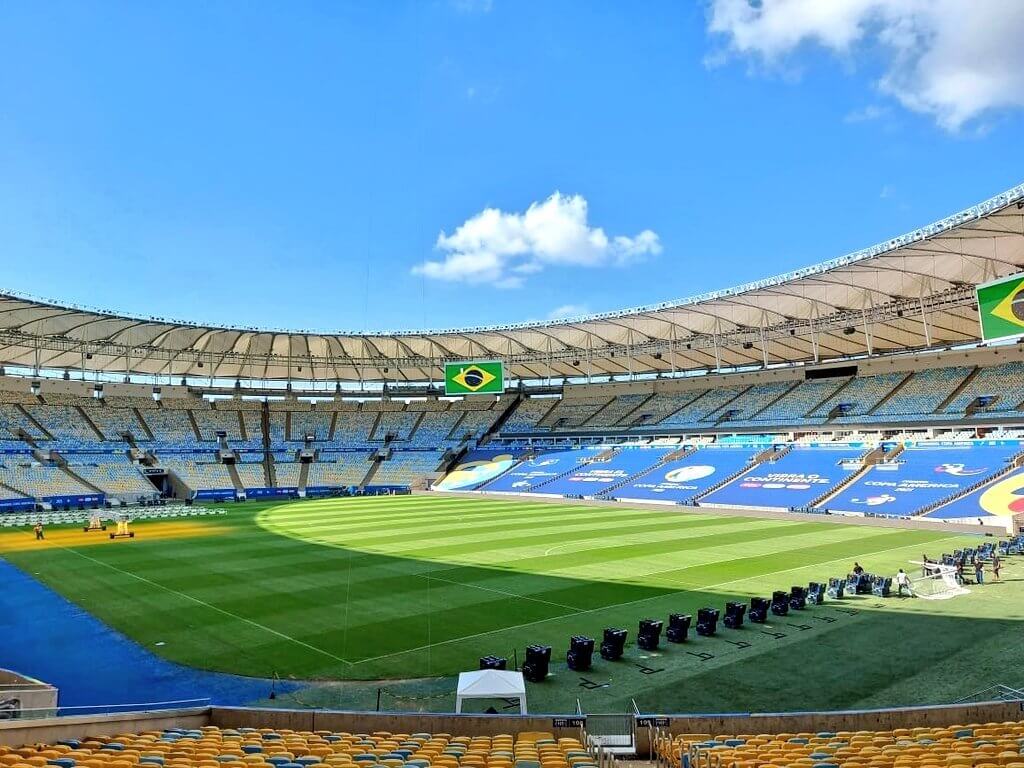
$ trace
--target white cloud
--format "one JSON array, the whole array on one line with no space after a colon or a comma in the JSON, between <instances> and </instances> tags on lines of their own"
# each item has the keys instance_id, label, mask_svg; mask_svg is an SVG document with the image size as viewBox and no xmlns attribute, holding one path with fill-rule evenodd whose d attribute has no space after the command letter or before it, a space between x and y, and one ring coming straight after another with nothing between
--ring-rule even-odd
<instances>
[{"instance_id":1,"label":"white cloud","mask_svg":"<svg viewBox=\"0 0 1024 768\"><path fill-rule=\"evenodd\" d=\"M445 255L442 260L429 260L413 268L413 273L440 280L480 284L487 283L504 288L520 288L527 276L539 272L549 265L567 265L585 267L627 264L649 255L658 255L662 249L657 233L647 229L632 237L619 235L610 238L602 228L589 226L587 201L580 195L569 196L556 192L541 203L533 202L524 213L505 212L495 208L488 208L468 219L450 235L442 231L434 247Z\"/></svg>"},{"instance_id":2,"label":"white cloud","mask_svg":"<svg viewBox=\"0 0 1024 768\"><path fill-rule=\"evenodd\" d=\"M932 116L944 129L957 131L967 122L997 109L1024 107L1024 2L1017 0L790 0L711 0L708 30L725 38L730 53L753 57L770 66L782 65L788 55L807 43L821 47L844 59L852 59L858 52L872 47L884 54L886 70L876 85L910 110Z\"/></svg>"},{"instance_id":3,"label":"white cloud","mask_svg":"<svg viewBox=\"0 0 1024 768\"><path fill-rule=\"evenodd\" d=\"M582 316L591 314L588 306L580 304L566 304L552 310L548 315L547 320L557 320Z\"/></svg>"}]
</instances>

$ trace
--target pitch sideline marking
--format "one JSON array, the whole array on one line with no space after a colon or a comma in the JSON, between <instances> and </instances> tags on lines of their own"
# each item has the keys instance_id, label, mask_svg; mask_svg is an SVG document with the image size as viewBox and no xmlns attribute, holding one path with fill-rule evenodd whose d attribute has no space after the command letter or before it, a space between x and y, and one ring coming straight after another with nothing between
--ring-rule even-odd
<instances>
[{"instance_id":1,"label":"pitch sideline marking","mask_svg":"<svg viewBox=\"0 0 1024 768\"><path fill-rule=\"evenodd\" d=\"M227 611L188 594L165 586L137 574L126 571L111 564L91 557L71 548L60 546L60 549L73 553L87 560L160 589L188 600L222 614L277 636L285 640L296 644L350 666L354 663L327 651L252 620Z\"/></svg>"},{"instance_id":2,"label":"pitch sideline marking","mask_svg":"<svg viewBox=\"0 0 1024 768\"><path fill-rule=\"evenodd\" d=\"M552 621L628 606L666 597L668 595L662 594L581 611L560 616L546 618L442 641L428 645L359 660L349 663L353 666L424 650L428 650L434 647L473 639L501 632L520 629ZM699 590L711 590L739 582L748 581L753 578L760 578L846 560L848 556L814 563L810 563L796 567L723 582L718 584L702 586ZM912 544L864 553L869 556L919 546L919 544ZM932 543L960 538L961 534L934 540Z\"/></svg>"}]
</instances>

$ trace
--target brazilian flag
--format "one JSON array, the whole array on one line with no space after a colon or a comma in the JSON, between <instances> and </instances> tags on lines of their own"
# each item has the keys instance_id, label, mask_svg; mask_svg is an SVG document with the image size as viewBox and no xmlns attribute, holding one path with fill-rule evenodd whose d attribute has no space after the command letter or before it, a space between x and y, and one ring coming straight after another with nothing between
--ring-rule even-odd
<instances>
[{"instance_id":1,"label":"brazilian flag","mask_svg":"<svg viewBox=\"0 0 1024 768\"><path fill-rule=\"evenodd\" d=\"M1024 336L1024 273L1022 273L985 284L977 286L976 290L983 340L990 341L1012 337Z\"/></svg>"},{"instance_id":2,"label":"brazilian flag","mask_svg":"<svg viewBox=\"0 0 1024 768\"><path fill-rule=\"evenodd\" d=\"M504 384L503 365L501 361L472 361L445 364L445 395L500 394L504 392Z\"/></svg>"}]
</instances>

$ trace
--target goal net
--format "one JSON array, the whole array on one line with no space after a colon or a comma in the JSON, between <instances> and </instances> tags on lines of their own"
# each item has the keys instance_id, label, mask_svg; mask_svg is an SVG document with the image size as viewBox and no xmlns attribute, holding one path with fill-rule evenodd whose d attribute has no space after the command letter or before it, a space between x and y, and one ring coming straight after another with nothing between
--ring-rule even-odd
<instances>
[{"instance_id":1,"label":"goal net","mask_svg":"<svg viewBox=\"0 0 1024 768\"><path fill-rule=\"evenodd\" d=\"M968 590L958 583L956 579L956 567L934 563L929 563L923 567L924 574L911 579L911 587L915 596L925 599L948 599L961 595L970 594ZM918 562L913 564L921 568L922 563Z\"/></svg>"}]
</instances>

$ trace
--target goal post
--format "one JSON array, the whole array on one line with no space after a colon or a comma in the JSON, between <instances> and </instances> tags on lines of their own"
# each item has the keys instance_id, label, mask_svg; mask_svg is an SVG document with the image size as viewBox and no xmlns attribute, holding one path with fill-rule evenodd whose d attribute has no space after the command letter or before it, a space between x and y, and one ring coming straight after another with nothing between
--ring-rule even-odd
<instances>
[{"instance_id":1,"label":"goal post","mask_svg":"<svg viewBox=\"0 0 1024 768\"><path fill-rule=\"evenodd\" d=\"M925 599L947 599L971 593L959 583L956 578L957 568L953 566L930 562L926 564L919 561L911 561L912 564L922 569L922 575L911 578L911 587L913 595Z\"/></svg>"}]
</instances>

